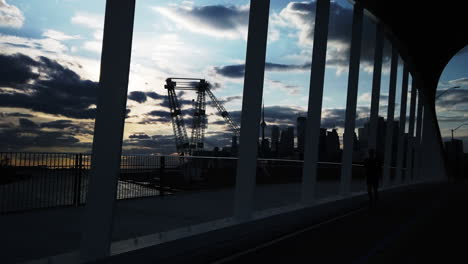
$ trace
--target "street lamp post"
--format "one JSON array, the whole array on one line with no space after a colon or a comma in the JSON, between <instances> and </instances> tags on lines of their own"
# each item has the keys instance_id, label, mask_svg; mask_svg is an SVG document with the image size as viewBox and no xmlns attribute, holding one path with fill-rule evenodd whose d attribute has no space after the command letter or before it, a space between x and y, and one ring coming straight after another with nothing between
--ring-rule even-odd
<instances>
[{"instance_id":1,"label":"street lamp post","mask_svg":"<svg viewBox=\"0 0 468 264\"><path fill-rule=\"evenodd\" d=\"M460 125L454 129L451 129L452 141L453 143L454 137L454 131L455 131L461 127L465 125L468 125L468 123L465 123Z\"/></svg>"}]
</instances>

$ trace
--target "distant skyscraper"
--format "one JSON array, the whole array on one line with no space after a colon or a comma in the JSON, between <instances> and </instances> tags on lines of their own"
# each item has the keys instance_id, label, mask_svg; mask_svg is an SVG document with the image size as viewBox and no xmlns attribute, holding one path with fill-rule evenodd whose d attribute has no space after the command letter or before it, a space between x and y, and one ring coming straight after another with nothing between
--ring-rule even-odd
<instances>
[{"instance_id":1,"label":"distant skyscraper","mask_svg":"<svg viewBox=\"0 0 468 264\"><path fill-rule=\"evenodd\" d=\"M339 160L340 147L340 143L338 134L336 130L337 129L332 129L332 131L327 132L327 145L326 143L327 149L327 154L328 160L337 161Z\"/></svg>"},{"instance_id":2,"label":"distant skyscraper","mask_svg":"<svg viewBox=\"0 0 468 264\"><path fill-rule=\"evenodd\" d=\"M305 130L306 128L306 117L300 117L297 117L297 148L300 153L303 153L304 151Z\"/></svg>"},{"instance_id":3,"label":"distant skyscraper","mask_svg":"<svg viewBox=\"0 0 468 264\"><path fill-rule=\"evenodd\" d=\"M279 127L274 125L271 129L271 147L272 151L273 151L277 152L279 147L279 142L280 132Z\"/></svg>"},{"instance_id":4,"label":"distant skyscraper","mask_svg":"<svg viewBox=\"0 0 468 264\"><path fill-rule=\"evenodd\" d=\"M279 149L280 156L288 156L293 154L294 150L294 127L290 127L283 129L281 132L280 144Z\"/></svg>"}]
</instances>

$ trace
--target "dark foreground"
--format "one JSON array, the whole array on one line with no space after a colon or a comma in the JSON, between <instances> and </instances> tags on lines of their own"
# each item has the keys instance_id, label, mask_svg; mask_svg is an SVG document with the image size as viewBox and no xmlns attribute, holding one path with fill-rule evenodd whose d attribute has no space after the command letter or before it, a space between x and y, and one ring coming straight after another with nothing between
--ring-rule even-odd
<instances>
[{"instance_id":1,"label":"dark foreground","mask_svg":"<svg viewBox=\"0 0 468 264\"><path fill-rule=\"evenodd\" d=\"M468 257L466 253L466 240L468 236L468 215L466 211L468 200L468 183L445 183L437 185L429 185L424 188L409 188L407 192L389 192L382 195L377 209L371 211L366 207L320 225L316 225L296 235L276 240L219 260L215 263L420 263L436 261L440 263L468 263Z\"/></svg>"}]
</instances>

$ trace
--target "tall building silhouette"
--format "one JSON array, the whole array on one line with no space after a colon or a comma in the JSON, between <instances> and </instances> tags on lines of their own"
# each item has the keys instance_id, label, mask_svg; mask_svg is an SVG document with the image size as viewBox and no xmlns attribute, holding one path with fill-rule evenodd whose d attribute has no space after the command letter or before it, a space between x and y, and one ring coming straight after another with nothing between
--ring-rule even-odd
<instances>
[{"instance_id":1,"label":"tall building silhouette","mask_svg":"<svg viewBox=\"0 0 468 264\"><path fill-rule=\"evenodd\" d=\"M274 124L271 128L271 148L273 152L278 152L279 148L279 145L280 131L279 127L275 125Z\"/></svg>"},{"instance_id":2,"label":"tall building silhouette","mask_svg":"<svg viewBox=\"0 0 468 264\"><path fill-rule=\"evenodd\" d=\"M279 151L280 156L289 156L293 154L294 150L294 127L288 127L281 130Z\"/></svg>"},{"instance_id":3,"label":"tall building silhouette","mask_svg":"<svg viewBox=\"0 0 468 264\"><path fill-rule=\"evenodd\" d=\"M340 159L340 143L338 134L336 130L337 129L332 129L332 131L327 132L326 140L327 144L326 143L327 149L327 159L331 161L339 161Z\"/></svg>"}]
</instances>

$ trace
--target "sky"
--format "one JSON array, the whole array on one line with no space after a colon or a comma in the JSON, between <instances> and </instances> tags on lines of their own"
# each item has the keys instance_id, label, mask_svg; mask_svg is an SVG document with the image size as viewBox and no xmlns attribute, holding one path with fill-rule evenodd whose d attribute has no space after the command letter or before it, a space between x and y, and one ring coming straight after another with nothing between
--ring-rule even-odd
<instances>
[{"instance_id":1,"label":"sky","mask_svg":"<svg viewBox=\"0 0 468 264\"><path fill-rule=\"evenodd\" d=\"M0 131L1 151L30 151L87 152L91 150L99 73L104 18L105 0L0 0ZM240 123L244 68L249 11L249 1L229 1L215 0L188 1L138 0L136 6L123 149L125 153L144 154L170 154L175 152L175 143L169 113L167 92L164 88L165 79L169 77L203 78L212 84L214 94L224 105L236 122ZM314 26L315 2L303 2L272 0L270 10L264 88L265 117L267 122L266 137L270 135L270 125L295 126L297 117L307 112ZM336 128L341 135L344 123L352 13L352 6L347 0L332 1L329 31L322 116L322 128ZM450 136L450 128L468 120L468 81L467 53L464 49L452 59L441 77L438 89L442 91L455 85L462 86L446 93L437 100L437 108L443 138ZM375 24L365 16L363 28L356 127L361 127L368 120L373 67ZM214 107L209 103L207 107L208 121L205 144L209 147L228 145L232 134ZM387 40L384 45L384 58L379 115L387 117L389 66L391 45ZM195 92L187 91L178 94L187 122L191 119L191 102L196 96ZM398 120L401 91L402 60L399 62L395 116ZM468 149L468 126L456 130L456 136L465 139L465 149Z\"/></svg>"}]
</instances>

